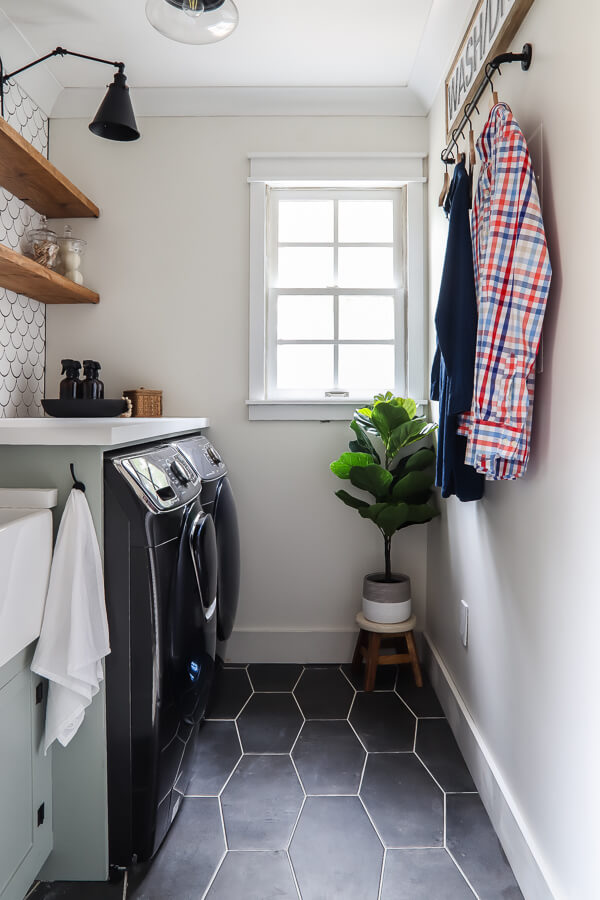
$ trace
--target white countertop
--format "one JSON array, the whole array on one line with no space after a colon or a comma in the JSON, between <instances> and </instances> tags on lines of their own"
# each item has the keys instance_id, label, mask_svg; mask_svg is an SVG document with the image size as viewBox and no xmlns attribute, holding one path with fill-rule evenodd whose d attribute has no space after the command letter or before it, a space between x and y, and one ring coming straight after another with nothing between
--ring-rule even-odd
<instances>
[{"instance_id":1,"label":"white countertop","mask_svg":"<svg viewBox=\"0 0 600 900\"><path fill-rule=\"evenodd\" d=\"M174 418L169 417L153 418L64 418L40 417L38 418L0 418L0 445L28 445L113 446L144 441L207 428L210 424L208 418Z\"/></svg>"}]
</instances>

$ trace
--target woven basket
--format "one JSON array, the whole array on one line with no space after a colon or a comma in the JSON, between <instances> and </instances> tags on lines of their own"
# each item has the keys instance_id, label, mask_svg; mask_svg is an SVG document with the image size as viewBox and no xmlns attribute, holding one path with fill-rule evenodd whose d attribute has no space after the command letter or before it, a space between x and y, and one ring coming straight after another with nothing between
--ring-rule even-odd
<instances>
[{"instance_id":1,"label":"woven basket","mask_svg":"<svg viewBox=\"0 0 600 900\"><path fill-rule=\"evenodd\" d=\"M135 417L162 417L162 391L142 388L129 390L122 391L125 398L130 399L132 404L132 415Z\"/></svg>"}]
</instances>

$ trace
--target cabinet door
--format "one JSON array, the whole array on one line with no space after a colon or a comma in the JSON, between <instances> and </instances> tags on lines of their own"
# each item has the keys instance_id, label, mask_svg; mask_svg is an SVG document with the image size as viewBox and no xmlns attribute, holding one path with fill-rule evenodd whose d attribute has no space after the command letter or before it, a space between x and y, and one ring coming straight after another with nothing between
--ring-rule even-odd
<instances>
[{"instance_id":1,"label":"cabinet door","mask_svg":"<svg viewBox=\"0 0 600 900\"><path fill-rule=\"evenodd\" d=\"M32 730L31 684L30 673L26 670L22 670L0 690L0 829L2 836L0 843L0 897L4 897L4 892L33 847L33 827Z\"/></svg>"},{"instance_id":2,"label":"cabinet door","mask_svg":"<svg viewBox=\"0 0 600 900\"><path fill-rule=\"evenodd\" d=\"M42 741L45 705L43 701L47 688L46 683L30 671L31 648L0 669L0 900L21 900L39 872L52 847L52 809L51 756L44 757Z\"/></svg>"}]
</instances>

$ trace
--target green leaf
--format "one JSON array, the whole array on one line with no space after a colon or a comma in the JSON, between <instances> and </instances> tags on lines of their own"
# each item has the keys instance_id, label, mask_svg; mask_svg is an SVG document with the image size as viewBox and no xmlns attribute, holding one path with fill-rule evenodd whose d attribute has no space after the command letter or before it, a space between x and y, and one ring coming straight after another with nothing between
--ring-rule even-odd
<instances>
[{"instance_id":1,"label":"green leaf","mask_svg":"<svg viewBox=\"0 0 600 900\"><path fill-rule=\"evenodd\" d=\"M419 505L408 505L408 511L407 524L423 524L429 521L435 517L439 516L439 512L430 504L423 504Z\"/></svg>"},{"instance_id":2,"label":"green leaf","mask_svg":"<svg viewBox=\"0 0 600 900\"><path fill-rule=\"evenodd\" d=\"M372 416L372 409L369 407L363 407L365 408L360 408L355 411L355 417L360 417L365 418L370 420Z\"/></svg>"},{"instance_id":3,"label":"green leaf","mask_svg":"<svg viewBox=\"0 0 600 900\"><path fill-rule=\"evenodd\" d=\"M384 500L388 495L393 479L393 474L377 464L372 464L365 467L353 467L350 471L349 475L351 483L356 487L362 490L366 490L375 496L377 500Z\"/></svg>"},{"instance_id":4,"label":"green leaf","mask_svg":"<svg viewBox=\"0 0 600 900\"><path fill-rule=\"evenodd\" d=\"M417 451L407 458L405 464L405 472L422 470L430 467L435 462L436 456L435 451L430 448L422 448Z\"/></svg>"},{"instance_id":5,"label":"green leaf","mask_svg":"<svg viewBox=\"0 0 600 900\"><path fill-rule=\"evenodd\" d=\"M390 505L384 502L368 505L363 508L359 509L359 513L363 518L371 520L377 524L378 516Z\"/></svg>"},{"instance_id":6,"label":"green leaf","mask_svg":"<svg viewBox=\"0 0 600 900\"><path fill-rule=\"evenodd\" d=\"M426 470L409 472L399 479L392 491L392 497L395 502L408 502L415 497L430 489L434 475L432 468Z\"/></svg>"},{"instance_id":7,"label":"green leaf","mask_svg":"<svg viewBox=\"0 0 600 900\"><path fill-rule=\"evenodd\" d=\"M393 398L393 393L390 391L388 391L384 394L380 393L375 395L374 400L374 405L380 402L390 402Z\"/></svg>"},{"instance_id":8,"label":"green leaf","mask_svg":"<svg viewBox=\"0 0 600 900\"><path fill-rule=\"evenodd\" d=\"M330 470L338 477L342 479L346 479L350 477L350 472L352 468L359 468L374 465L374 461L372 456L366 453L359 453L345 452L335 461L330 464Z\"/></svg>"},{"instance_id":9,"label":"green leaf","mask_svg":"<svg viewBox=\"0 0 600 900\"><path fill-rule=\"evenodd\" d=\"M398 504L386 504L386 508L378 515L376 523L386 536L390 537L407 523L409 516L409 511L410 507L407 504L402 503Z\"/></svg>"},{"instance_id":10,"label":"green leaf","mask_svg":"<svg viewBox=\"0 0 600 900\"><path fill-rule=\"evenodd\" d=\"M343 503L352 508L360 510L363 508L370 506L366 501L356 498L344 490L339 490L334 493Z\"/></svg>"},{"instance_id":11,"label":"green leaf","mask_svg":"<svg viewBox=\"0 0 600 900\"><path fill-rule=\"evenodd\" d=\"M383 442L387 445L391 435L398 427L409 421L409 416L407 411L401 406L397 406L390 402L380 402L374 408L372 412L372 422L378 430Z\"/></svg>"},{"instance_id":12,"label":"green leaf","mask_svg":"<svg viewBox=\"0 0 600 900\"><path fill-rule=\"evenodd\" d=\"M390 437L388 444L388 448L390 455L394 455L402 448L421 439L438 426L431 423L427 423L424 417L419 417L405 423L394 429Z\"/></svg>"},{"instance_id":13,"label":"green leaf","mask_svg":"<svg viewBox=\"0 0 600 900\"><path fill-rule=\"evenodd\" d=\"M350 423L350 427L357 437L357 441L352 441L350 445L350 450L357 450L361 452L369 453L378 464L380 461L380 457L363 428L356 420L355 420Z\"/></svg>"}]
</instances>

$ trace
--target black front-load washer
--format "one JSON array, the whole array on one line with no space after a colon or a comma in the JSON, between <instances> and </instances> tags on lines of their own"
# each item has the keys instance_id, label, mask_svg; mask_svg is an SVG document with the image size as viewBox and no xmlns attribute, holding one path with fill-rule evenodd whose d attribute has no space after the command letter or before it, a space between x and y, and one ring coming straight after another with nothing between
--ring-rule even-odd
<instances>
[{"instance_id":1,"label":"black front-load washer","mask_svg":"<svg viewBox=\"0 0 600 900\"><path fill-rule=\"evenodd\" d=\"M199 474L202 482L201 501L204 510L212 515L215 524L218 552L218 570L217 603L218 608L217 635L219 641L224 642L231 636L238 604L240 585L240 544L238 520L235 502L228 476L228 470L220 455L212 444L201 434L177 439L173 445L183 453Z\"/></svg>"},{"instance_id":2,"label":"black front-load washer","mask_svg":"<svg viewBox=\"0 0 600 900\"><path fill-rule=\"evenodd\" d=\"M107 714L109 857L111 867L122 867L151 858L162 843L188 785L196 733L206 708L213 676L216 640L217 545L213 520L200 505L200 477L188 460L173 447L162 445L106 454L104 468L104 516L105 580L111 647L106 666Z\"/></svg>"}]
</instances>

